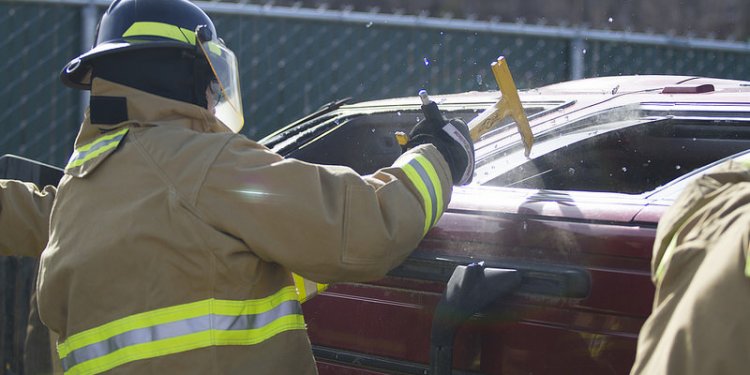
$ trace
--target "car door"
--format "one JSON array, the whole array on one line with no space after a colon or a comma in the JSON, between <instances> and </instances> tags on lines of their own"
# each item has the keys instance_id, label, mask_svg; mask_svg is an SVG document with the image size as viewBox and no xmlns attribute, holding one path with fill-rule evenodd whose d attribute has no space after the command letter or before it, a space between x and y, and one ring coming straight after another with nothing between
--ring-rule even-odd
<instances>
[{"instance_id":1,"label":"car door","mask_svg":"<svg viewBox=\"0 0 750 375\"><path fill-rule=\"evenodd\" d=\"M520 288L507 298L480 312L459 330L454 348L454 368L472 373L494 374L535 373L608 373L623 373L632 364L638 330L649 313L653 290L649 277L649 260L656 223L633 225L631 220L645 204L641 198L615 197L611 194L538 191L492 187L468 187L456 190L450 209L407 261L379 283L337 285L305 306L311 338L324 358L337 365L358 366L366 356L370 362L369 368L389 373L399 369L391 367L395 359L415 373L422 373L428 363L433 314L445 284L456 266L482 261L489 267L516 269L524 275Z\"/></svg>"}]
</instances>

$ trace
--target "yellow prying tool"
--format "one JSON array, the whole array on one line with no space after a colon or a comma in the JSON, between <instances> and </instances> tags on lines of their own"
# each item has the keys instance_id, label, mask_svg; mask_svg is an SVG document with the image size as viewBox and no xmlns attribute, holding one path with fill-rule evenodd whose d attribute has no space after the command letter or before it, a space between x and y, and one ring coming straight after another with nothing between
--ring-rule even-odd
<instances>
[{"instance_id":1,"label":"yellow prying tool","mask_svg":"<svg viewBox=\"0 0 750 375\"><path fill-rule=\"evenodd\" d=\"M482 135L495 128L502 119L510 115L515 121L518 130L521 136L525 149L525 156L529 157L534 138L530 126L519 97L517 90L506 61L504 57L500 56L497 60L491 64L491 69L500 90L501 98L493 105L482 112L467 124L469 129L472 140L477 141ZM398 131L395 135L398 144L403 147L408 143L409 137L406 133ZM428 99L426 93L420 92L423 103Z\"/></svg>"},{"instance_id":2,"label":"yellow prying tool","mask_svg":"<svg viewBox=\"0 0 750 375\"><path fill-rule=\"evenodd\" d=\"M508 67L507 62L502 55L497 60L491 64L492 71L501 93L501 98L491 107L485 110L467 124L470 132L471 137L475 142L484 134L497 126L498 122L509 115L513 117L525 147L525 156L529 156L534 140L529 123L524 111L514 82Z\"/></svg>"}]
</instances>

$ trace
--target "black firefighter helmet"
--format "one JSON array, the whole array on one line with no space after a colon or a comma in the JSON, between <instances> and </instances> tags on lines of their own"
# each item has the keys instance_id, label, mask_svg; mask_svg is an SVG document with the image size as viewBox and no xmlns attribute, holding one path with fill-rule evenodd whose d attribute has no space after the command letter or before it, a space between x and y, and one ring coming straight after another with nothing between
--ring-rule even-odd
<instances>
[{"instance_id":1,"label":"black firefighter helmet","mask_svg":"<svg viewBox=\"0 0 750 375\"><path fill-rule=\"evenodd\" d=\"M92 77L101 77L159 95L188 102L206 107L209 100L216 116L234 132L238 132L244 123L241 101L237 61L234 54L218 36L212 21L204 11L194 4L186 0L114 0L102 17L98 25L95 43L92 49L71 60L61 71L60 78L66 86L90 91Z\"/></svg>"}]
</instances>

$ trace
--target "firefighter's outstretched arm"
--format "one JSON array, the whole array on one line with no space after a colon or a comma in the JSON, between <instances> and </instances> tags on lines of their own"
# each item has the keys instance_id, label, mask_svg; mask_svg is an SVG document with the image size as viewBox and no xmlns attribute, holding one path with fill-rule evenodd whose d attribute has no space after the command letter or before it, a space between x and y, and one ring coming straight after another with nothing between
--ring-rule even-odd
<instances>
[{"instance_id":1,"label":"firefighter's outstretched arm","mask_svg":"<svg viewBox=\"0 0 750 375\"><path fill-rule=\"evenodd\" d=\"M371 176L363 177L347 167L316 165L292 159L284 159L266 150L254 150L255 155L249 155L247 145L239 138L227 146L211 168L198 199L198 209L206 215L208 223L243 241L249 250L265 261L275 262L304 277L317 282L352 281L377 279L401 262L417 245L427 230L432 226L450 198L450 175L447 165L436 149L430 145L419 146L403 155L394 167L384 169ZM434 182L427 192L424 187L415 187L405 171L423 164L429 165ZM258 165L259 159L266 159L266 163Z\"/></svg>"},{"instance_id":2,"label":"firefighter's outstretched arm","mask_svg":"<svg viewBox=\"0 0 750 375\"><path fill-rule=\"evenodd\" d=\"M57 188L53 186L47 186L40 190L35 184L12 180L0 180L0 255L39 256L46 246L49 233L49 219Z\"/></svg>"},{"instance_id":3,"label":"firefighter's outstretched arm","mask_svg":"<svg viewBox=\"0 0 750 375\"><path fill-rule=\"evenodd\" d=\"M348 167L316 165L292 159L285 159L241 137L234 138L218 156L210 169L198 199L198 209L207 215L208 222L243 241L251 251L263 260L280 264L303 277L317 282L354 281L378 279L404 260L441 216L450 201L453 183L465 182L465 169L473 165L473 147L469 139L459 143L447 130L468 136L468 130L463 122L454 120L431 124L429 119L417 125L411 134L413 140L408 149L392 166L384 168L369 176L361 176Z\"/></svg>"}]
</instances>

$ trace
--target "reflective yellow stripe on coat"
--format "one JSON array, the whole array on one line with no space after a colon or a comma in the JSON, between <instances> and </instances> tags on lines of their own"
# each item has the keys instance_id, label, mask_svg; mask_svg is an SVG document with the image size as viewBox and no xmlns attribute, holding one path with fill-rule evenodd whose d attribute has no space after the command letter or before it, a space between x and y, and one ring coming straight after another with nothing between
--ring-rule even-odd
<instances>
[{"instance_id":1,"label":"reflective yellow stripe on coat","mask_svg":"<svg viewBox=\"0 0 750 375\"><path fill-rule=\"evenodd\" d=\"M299 302L303 303L326 290L328 288L328 284L323 284L314 282L306 279L296 273L292 273L293 278L295 286L297 290Z\"/></svg>"},{"instance_id":2,"label":"reflective yellow stripe on coat","mask_svg":"<svg viewBox=\"0 0 750 375\"><path fill-rule=\"evenodd\" d=\"M242 301L209 299L132 315L71 336L57 347L66 374L96 374L133 361L157 357L211 346L232 345L252 345L260 343L282 332L293 330L305 330L305 325L295 287L289 286L266 298Z\"/></svg>"},{"instance_id":3,"label":"reflective yellow stripe on coat","mask_svg":"<svg viewBox=\"0 0 750 375\"><path fill-rule=\"evenodd\" d=\"M436 170L430 161L422 155L414 154L412 158L402 158L397 161L397 166L401 168L420 194L424 203L425 215L424 229L423 234L426 234L429 229L436 224L443 212L443 205L442 186Z\"/></svg>"},{"instance_id":4,"label":"reflective yellow stripe on coat","mask_svg":"<svg viewBox=\"0 0 750 375\"><path fill-rule=\"evenodd\" d=\"M104 135L85 145L76 148L67 165L66 169L74 168L82 165L87 161L91 160L104 153L117 147L130 128L123 128L123 129Z\"/></svg>"}]
</instances>

